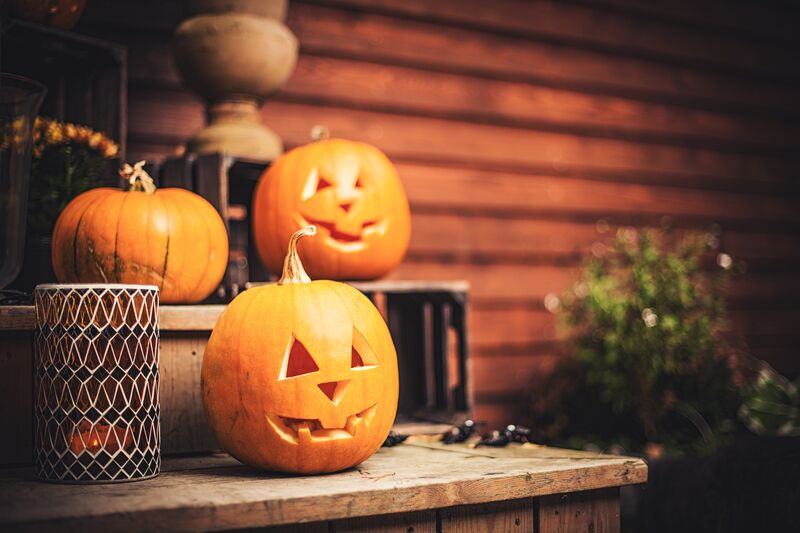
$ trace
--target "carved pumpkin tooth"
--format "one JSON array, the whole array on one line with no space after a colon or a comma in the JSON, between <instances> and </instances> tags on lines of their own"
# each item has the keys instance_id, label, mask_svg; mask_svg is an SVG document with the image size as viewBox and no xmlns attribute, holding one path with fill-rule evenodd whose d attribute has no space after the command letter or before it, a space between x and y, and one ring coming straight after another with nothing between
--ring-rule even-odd
<instances>
[{"instance_id":1,"label":"carved pumpkin tooth","mask_svg":"<svg viewBox=\"0 0 800 533\"><path fill-rule=\"evenodd\" d=\"M355 435L357 429L361 420L357 415L353 415L348 417L345 428L347 432L351 434L351 435Z\"/></svg>"}]
</instances>

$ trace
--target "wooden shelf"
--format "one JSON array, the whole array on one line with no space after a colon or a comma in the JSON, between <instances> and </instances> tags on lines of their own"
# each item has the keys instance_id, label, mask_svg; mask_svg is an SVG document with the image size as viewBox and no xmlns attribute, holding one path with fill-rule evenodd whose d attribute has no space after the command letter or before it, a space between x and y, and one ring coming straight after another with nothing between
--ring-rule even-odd
<instances>
[{"instance_id":1,"label":"wooden shelf","mask_svg":"<svg viewBox=\"0 0 800 533\"><path fill-rule=\"evenodd\" d=\"M159 310L159 326L162 331L211 331L226 305L160 305ZM439 282L405 280L401 281L352 282L348 283L360 291L370 294L391 292L399 294L420 293L466 294L469 289L469 283L465 281L443 281ZM33 331L35 325L34 306L0 306L0 331ZM262 285L266 283L252 283L247 287Z\"/></svg>"},{"instance_id":2,"label":"wooden shelf","mask_svg":"<svg viewBox=\"0 0 800 533\"><path fill-rule=\"evenodd\" d=\"M162 474L154 479L134 483L78 486L42 483L33 479L31 468L0 470L0 530L162 530L187 531L261 527L293 523L317 523L377 515L427 516L435 525L436 509L513 501L533 521L533 498L610 488L646 482L648 466L640 459L525 445L513 445L506 448L470 448L464 445L445 445L423 437L412 437L403 445L382 450L357 468L337 474L318 476L296 476L263 472L244 466L225 454L165 460Z\"/></svg>"}]
</instances>

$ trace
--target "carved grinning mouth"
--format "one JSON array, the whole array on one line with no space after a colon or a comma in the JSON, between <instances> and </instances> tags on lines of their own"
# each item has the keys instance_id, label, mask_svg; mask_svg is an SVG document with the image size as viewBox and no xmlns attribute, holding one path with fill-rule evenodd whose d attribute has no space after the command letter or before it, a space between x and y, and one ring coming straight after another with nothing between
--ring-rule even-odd
<instances>
[{"instance_id":1,"label":"carved grinning mouth","mask_svg":"<svg viewBox=\"0 0 800 533\"><path fill-rule=\"evenodd\" d=\"M283 439L296 443L300 441L320 441L353 438L362 426L369 426L375 416L377 404L373 405L355 414L348 416L344 428L324 428L319 419L302 419L288 417L267 413L266 417L270 425Z\"/></svg>"},{"instance_id":2,"label":"carved grinning mouth","mask_svg":"<svg viewBox=\"0 0 800 533\"><path fill-rule=\"evenodd\" d=\"M312 219L308 219L308 223L321 227L327 230L331 239L343 244L354 243L362 242L362 235L354 235L338 230L333 223ZM370 228L374 227L379 223L376 221L369 221L362 223L362 231L366 231Z\"/></svg>"}]
</instances>

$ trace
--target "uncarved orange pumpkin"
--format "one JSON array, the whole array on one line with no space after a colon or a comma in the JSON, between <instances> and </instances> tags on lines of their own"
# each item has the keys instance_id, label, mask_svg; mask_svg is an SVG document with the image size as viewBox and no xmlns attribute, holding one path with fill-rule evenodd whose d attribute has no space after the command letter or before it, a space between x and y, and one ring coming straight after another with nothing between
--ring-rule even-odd
<instances>
[{"instance_id":1,"label":"uncarved orange pumpkin","mask_svg":"<svg viewBox=\"0 0 800 533\"><path fill-rule=\"evenodd\" d=\"M264 469L306 473L333 472L357 465L378 450L388 434L396 413L398 397L398 373L396 352L387 326L378 311L364 295L348 285L332 281L310 281L297 255L296 243L301 236L315 234L313 227L297 231L291 239L282 278L277 284L248 289L235 298L221 316L213 331L204 356L202 368L202 394L208 421L222 448L245 464Z\"/></svg>"},{"instance_id":2,"label":"uncarved orange pumpkin","mask_svg":"<svg viewBox=\"0 0 800 533\"><path fill-rule=\"evenodd\" d=\"M126 166L132 189L127 191L111 188L92 189L76 197L65 207L55 224L52 243L52 262L57 279L63 283L115 283L146 284L159 286L161 303L195 303L209 296L219 284L226 269L228 253L228 240L225 226L219 214L209 202L191 191L175 188L156 189L139 162L134 167Z\"/></svg>"},{"instance_id":3,"label":"uncarved orange pumpkin","mask_svg":"<svg viewBox=\"0 0 800 533\"><path fill-rule=\"evenodd\" d=\"M410 237L410 216L408 202L395 167L381 151L368 144L338 139L316 141L290 151L279 158L260 178L253 199L252 219L254 239L260 256L271 272L279 272L290 236L298 229L311 224L318 228L319 237L303 247L302 256L312 277L338 280L375 279L389 272L401 262L407 250Z\"/></svg>"}]
</instances>

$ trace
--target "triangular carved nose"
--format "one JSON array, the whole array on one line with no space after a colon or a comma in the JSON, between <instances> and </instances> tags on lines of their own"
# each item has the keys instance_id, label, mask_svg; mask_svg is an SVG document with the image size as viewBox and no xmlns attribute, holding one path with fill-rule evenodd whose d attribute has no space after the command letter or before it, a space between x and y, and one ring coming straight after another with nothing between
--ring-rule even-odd
<instances>
[{"instance_id":1,"label":"triangular carved nose","mask_svg":"<svg viewBox=\"0 0 800 533\"><path fill-rule=\"evenodd\" d=\"M351 380L343 380L341 381L336 381L320 383L317 385L322 391L334 404L338 404L342 397L346 388L349 384Z\"/></svg>"},{"instance_id":2,"label":"triangular carved nose","mask_svg":"<svg viewBox=\"0 0 800 533\"><path fill-rule=\"evenodd\" d=\"M346 202L345 203L341 203L340 206L344 211L346 213L348 213L352 207L354 203Z\"/></svg>"}]
</instances>

